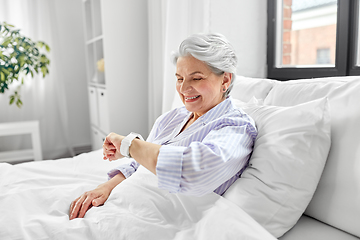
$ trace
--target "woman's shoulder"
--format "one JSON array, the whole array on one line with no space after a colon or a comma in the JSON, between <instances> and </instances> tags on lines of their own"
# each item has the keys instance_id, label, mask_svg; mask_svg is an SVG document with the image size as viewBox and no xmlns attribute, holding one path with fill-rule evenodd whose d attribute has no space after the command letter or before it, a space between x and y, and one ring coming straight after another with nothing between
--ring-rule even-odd
<instances>
[{"instance_id":1,"label":"woman's shoulder","mask_svg":"<svg viewBox=\"0 0 360 240\"><path fill-rule=\"evenodd\" d=\"M228 109L224 115L220 116L219 120L224 122L228 122L234 125L249 125L254 127L256 126L255 122L250 115L249 115L241 108L236 105L236 104L231 97L230 99L229 97L228 102L229 100Z\"/></svg>"},{"instance_id":2,"label":"woman's shoulder","mask_svg":"<svg viewBox=\"0 0 360 240\"><path fill-rule=\"evenodd\" d=\"M176 108L164 113L157 118L156 123L159 124L163 125L164 123L166 126L166 123L171 121L174 119L182 118L180 119L182 119L186 117L189 113L183 105L182 107L180 107Z\"/></svg>"}]
</instances>

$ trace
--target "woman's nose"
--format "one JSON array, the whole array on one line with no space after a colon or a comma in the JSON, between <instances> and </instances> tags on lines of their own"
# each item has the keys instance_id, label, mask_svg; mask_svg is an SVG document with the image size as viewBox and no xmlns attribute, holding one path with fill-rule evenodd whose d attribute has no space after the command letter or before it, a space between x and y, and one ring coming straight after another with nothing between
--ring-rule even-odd
<instances>
[{"instance_id":1,"label":"woman's nose","mask_svg":"<svg viewBox=\"0 0 360 240\"><path fill-rule=\"evenodd\" d=\"M180 89L181 93L185 93L191 91L192 87L190 82L187 80L183 80L181 84L181 85Z\"/></svg>"}]
</instances>

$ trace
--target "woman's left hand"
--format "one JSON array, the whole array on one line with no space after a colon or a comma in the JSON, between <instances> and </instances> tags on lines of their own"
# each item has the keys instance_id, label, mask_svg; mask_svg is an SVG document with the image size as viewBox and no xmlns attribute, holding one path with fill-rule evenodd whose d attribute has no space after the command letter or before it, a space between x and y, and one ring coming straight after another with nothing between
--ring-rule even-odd
<instances>
[{"instance_id":1,"label":"woman's left hand","mask_svg":"<svg viewBox=\"0 0 360 240\"><path fill-rule=\"evenodd\" d=\"M116 160L125 156L121 155L120 150L121 143L122 141L125 137L114 133L110 133L106 138L103 144L103 153L104 157L103 158L104 160L108 159L110 161Z\"/></svg>"}]
</instances>

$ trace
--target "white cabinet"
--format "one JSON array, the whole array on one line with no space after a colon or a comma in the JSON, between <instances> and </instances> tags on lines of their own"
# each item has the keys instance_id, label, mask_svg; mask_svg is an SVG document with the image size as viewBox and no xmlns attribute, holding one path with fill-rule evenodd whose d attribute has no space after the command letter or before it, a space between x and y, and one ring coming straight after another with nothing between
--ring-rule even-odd
<instances>
[{"instance_id":1,"label":"white cabinet","mask_svg":"<svg viewBox=\"0 0 360 240\"><path fill-rule=\"evenodd\" d=\"M83 0L83 12L84 20L85 38L86 50L85 48L86 58L86 62L88 82L95 84L105 84L105 78L103 69L99 70L98 64L104 59L103 42L102 22L101 13L101 4L100 0Z\"/></svg>"},{"instance_id":2,"label":"white cabinet","mask_svg":"<svg viewBox=\"0 0 360 240\"><path fill-rule=\"evenodd\" d=\"M106 89L102 86L91 86L91 84L88 88L90 113L90 119L91 125L99 130L105 134L109 133L109 119L108 104L107 93Z\"/></svg>"},{"instance_id":3,"label":"white cabinet","mask_svg":"<svg viewBox=\"0 0 360 240\"><path fill-rule=\"evenodd\" d=\"M103 143L105 139L106 135L104 134L96 128L94 127L92 127L91 130L91 134L92 146L93 150L97 150L102 148Z\"/></svg>"},{"instance_id":4,"label":"white cabinet","mask_svg":"<svg viewBox=\"0 0 360 240\"><path fill-rule=\"evenodd\" d=\"M110 129L109 128L109 121L108 102L108 97L106 89L98 88L97 90L98 110L99 121L99 125L98 125L101 130L106 133L109 133Z\"/></svg>"},{"instance_id":5,"label":"white cabinet","mask_svg":"<svg viewBox=\"0 0 360 240\"><path fill-rule=\"evenodd\" d=\"M97 88L93 87L94 86L89 86L88 89L89 102L90 110L90 121L92 125L99 126L99 116L98 109L97 92Z\"/></svg>"},{"instance_id":6,"label":"white cabinet","mask_svg":"<svg viewBox=\"0 0 360 240\"><path fill-rule=\"evenodd\" d=\"M88 84L88 90L90 114L92 145L93 150L102 146L102 140L109 132L109 118L107 100L105 75L104 72L104 61L103 40L101 10L101 4L100 0L83 0L83 14L84 18L85 40L86 63Z\"/></svg>"}]
</instances>

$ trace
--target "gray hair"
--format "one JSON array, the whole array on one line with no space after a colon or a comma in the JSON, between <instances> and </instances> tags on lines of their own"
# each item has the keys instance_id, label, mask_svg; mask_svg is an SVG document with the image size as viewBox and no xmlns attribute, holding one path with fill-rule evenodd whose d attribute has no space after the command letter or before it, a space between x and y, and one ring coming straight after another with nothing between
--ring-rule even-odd
<instances>
[{"instance_id":1,"label":"gray hair","mask_svg":"<svg viewBox=\"0 0 360 240\"><path fill-rule=\"evenodd\" d=\"M223 35L216 33L210 33L208 34L196 34L192 35L187 38L180 44L178 52L173 53L172 59L174 64L176 65L178 58L188 56L190 55L199 60L205 63L210 69L213 73L219 76L227 72L232 74L232 78L231 83L229 87L224 94L223 97L228 97L233 87L236 75L237 57L234 49L227 39Z\"/></svg>"}]
</instances>

